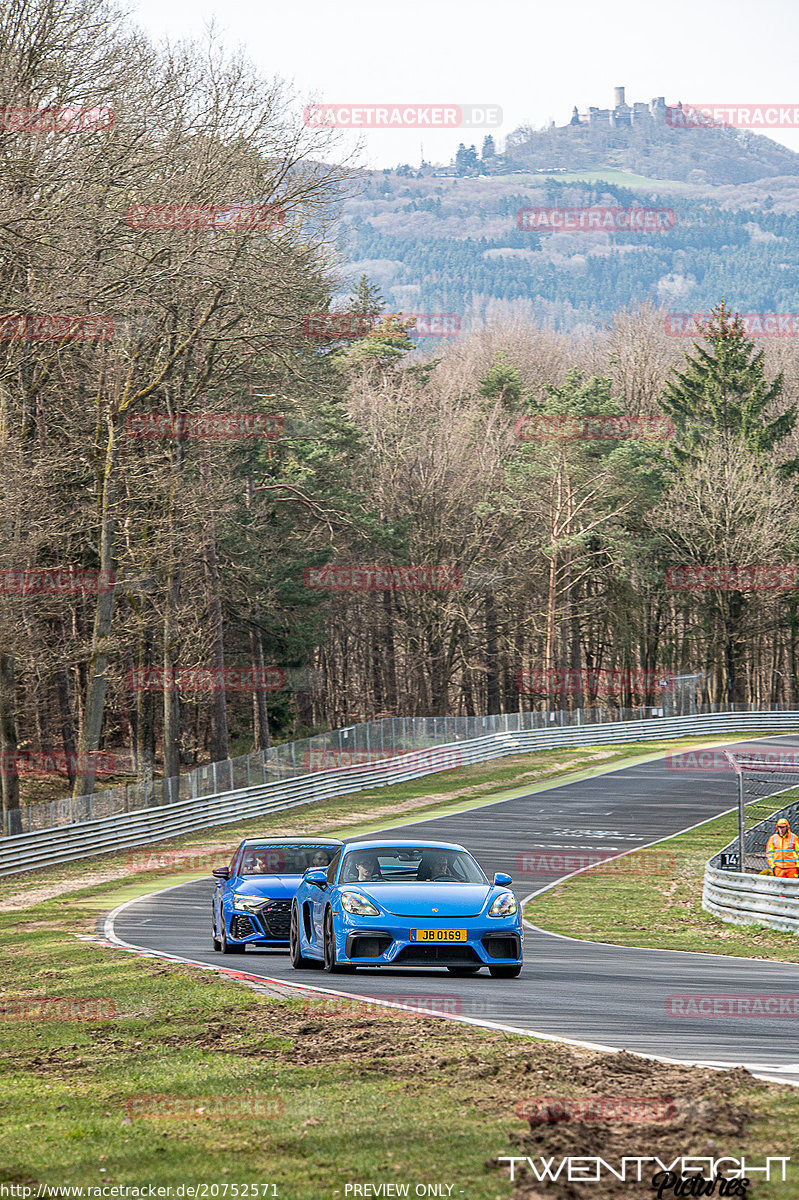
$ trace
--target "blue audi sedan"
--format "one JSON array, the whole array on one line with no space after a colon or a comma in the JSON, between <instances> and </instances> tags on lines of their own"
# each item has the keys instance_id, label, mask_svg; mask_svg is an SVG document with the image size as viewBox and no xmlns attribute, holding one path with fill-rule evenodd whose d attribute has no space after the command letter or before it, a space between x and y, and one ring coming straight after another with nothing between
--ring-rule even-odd
<instances>
[{"instance_id":1,"label":"blue audi sedan","mask_svg":"<svg viewBox=\"0 0 799 1200\"><path fill-rule=\"evenodd\" d=\"M239 844L228 866L216 867L212 873L216 881L213 899L213 949L226 954L244 952L247 945L285 949L288 942L291 902L307 868L325 868L338 854L343 843L337 839L282 839L248 838Z\"/></svg>"},{"instance_id":2,"label":"blue audi sedan","mask_svg":"<svg viewBox=\"0 0 799 1200\"><path fill-rule=\"evenodd\" d=\"M485 966L493 977L516 978L522 970L522 921L520 907L510 887L511 876L497 873L490 882L472 855L460 845L435 842L368 841L344 843L326 869L307 869L291 905L290 952L292 967L299 969L322 965L327 972L352 972L358 967L445 967L454 975L474 975Z\"/></svg>"}]
</instances>

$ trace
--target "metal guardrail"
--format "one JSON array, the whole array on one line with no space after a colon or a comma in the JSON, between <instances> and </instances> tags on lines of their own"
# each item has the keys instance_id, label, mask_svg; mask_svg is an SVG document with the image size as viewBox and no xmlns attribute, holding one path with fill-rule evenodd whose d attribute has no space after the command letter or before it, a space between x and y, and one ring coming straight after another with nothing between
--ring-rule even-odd
<instances>
[{"instance_id":1,"label":"metal guardrail","mask_svg":"<svg viewBox=\"0 0 799 1200\"><path fill-rule=\"evenodd\" d=\"M730 712L533 730L500 732L341 768L306 774L298 778L227 790L210 796L188 798L159 806L0 839L0 877L164 840L198 829L233 823L324 799L422 777L429 774L514 753L574 746L656 740L677 736L770 729L776 732L799 732L799 711Z\"/></svg>"},{"instance_id":2,"label":"metal guardrail","mask_svg":"<svg viewBox=\"0 0 799 1200\"><path fill-rule=\"evenodd\" d=\"M734 854L737 862L737 839L711 858L704 869L703 908L730 923L747 924L762 924L784 932L799 932L799 881L721 868L722 855ZM772 833L778 816L785 816L794 829L799 818L799 802L794 802L777 810L746 832L744 847L744 866L756 872L766 866L765 852L768 839ZM783 787L781 791L793 790Z\"/></svg>"},{"instance_id":3,"label":"metal guardrail","mask_svg":"<svg viewBox=\"0 0 799 1200\"><path fill-rule=\"evenodd\" d=\"M799 933L799 880L781 879L770 876L751 875L715 868L709 864L705 868L702 908L730 923L747 924L762 924L781 931Z\"/></svg>"},{"instance_id":4,"label":"metal guardrail","mask_svg":"<svg viewBox=\"0 0 799 1200\"><path fill-rule=\"evenodd\" d=\"M68 796L7 811L1 835L15 836L57 826L67 826L196 798L209 797L262 784L299 778L310 773L380 760L430 748L501 733L517 733L648 720L660 721L679 716L758 712L766 711L750 705L708 705L697 708L692 697L664 695L661 707L611 708L603 706L568 710L511 712L481 716L425 717L385 717L334 730L245 755L198 766L189 772L159 780L130 782L80 796ZM776 704L770 710L781 711Z\"/></svg>"}]
</instances>

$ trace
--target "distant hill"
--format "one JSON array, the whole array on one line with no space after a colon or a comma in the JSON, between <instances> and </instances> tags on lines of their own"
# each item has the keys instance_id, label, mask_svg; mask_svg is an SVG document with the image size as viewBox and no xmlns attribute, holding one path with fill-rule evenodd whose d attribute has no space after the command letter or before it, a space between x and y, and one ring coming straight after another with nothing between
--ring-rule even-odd
<instances>
[{"instance_id":1,"label":"distant hill","mask_svg":"<svg viewBox=\"0 0 799 1200\"><path fill-rule=\"evenodd\" d=\"M613 167L651 178L673 180L697 184L742 184L772 176L799 175L799 154L763 136L750 131L727 128L674 129L664 122L651 121L625 127L570 125L538 131L527 128L518 129L507 137L504 157L506 166L529 170L565 169L572 172L588 168Z\"/></svg>"},{"instance_id":2,"label":"distant hill","mask_svg":"<svg viewBox=\"0 0 799 1200\"><path fill-rule=\"evenodd\" d=\"M525 175L467 178L438 178L431 169L418 179L401 172L376 172L362 176L360 194L345 204L342 223L342 247L353 279L365 272L381 289L392 311L459 313L464 328L488 315L513 312L563 330L601 325L620 309L649 301L671 312L706 311L722 297L741 312L799 312L799 178L793 173L740 185L670 184L628 175L606 164L585 172L590 180ZM530 206L590 206L667 206L674 211L674 228L656 233L587 231L548 233L517 228L517 210ZM698 130L697 137L714 139L715 132ZM670 161L663 169L673 174L676 165Z\"/></svg>"}]
</instances>

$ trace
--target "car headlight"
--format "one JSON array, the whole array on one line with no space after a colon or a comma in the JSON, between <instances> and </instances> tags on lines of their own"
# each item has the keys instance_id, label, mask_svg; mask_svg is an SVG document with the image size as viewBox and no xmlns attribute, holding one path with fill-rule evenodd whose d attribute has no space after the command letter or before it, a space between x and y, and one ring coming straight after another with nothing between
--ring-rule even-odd
<instances>
[{"instance_id":1,"label":"car headlight","mask_svg":"<svg viewBox=\"0 0 799 1200\"><path fill-rule=\"evenodd\" d=\"M266 902L266 898L262 897L256 897L246 894L239 894L233 893L233 905L234 909L253 912L260 908Z\"/></svg>"},{"instance_id":2,"label":"car headlight","mask_svg":"<svg viewBox=\"0 0 799 1200\"><path fill-rule=\"evenodd\" d=\"M354 915L373 916L379 915L379 911L375 906L368 898L361 894L356 892L342 892L341 899L342 908L347 912Z\"/></svg>"},{"instance_id":3,"label":"car headlight","mask_svg":"<svg viewBox=\"0 0 799 1200\"><path fill-rule=\"evenodd\" d=\"M508 917L517 914L517 902L514 894L510 892L504 892L495 899L490 908L488 915L491 917Z\"/></svg>"}]
</instances>

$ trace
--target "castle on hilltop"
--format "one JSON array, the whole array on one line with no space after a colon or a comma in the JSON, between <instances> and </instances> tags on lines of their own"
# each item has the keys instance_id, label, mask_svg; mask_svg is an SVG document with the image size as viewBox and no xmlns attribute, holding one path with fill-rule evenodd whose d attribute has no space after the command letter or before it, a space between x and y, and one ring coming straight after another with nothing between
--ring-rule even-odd
<instances>
[{"instance_id":1,"label":"castle on hilltop","mask_svg":"<svg viewBox=\"0 0 799 1200\"><path fill-rule=\"evenodd\" d=\"M607 128L628 127L644 123L654 122L665 125L667 107L663 96L655 98L648 104L644 102L636 102L631 106L625 102L625 87L614 88L614 108L589 107L588 113L579 113L575 105L569 126L588 126L592 128Z\"/></svg>"}]
</instances>

